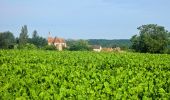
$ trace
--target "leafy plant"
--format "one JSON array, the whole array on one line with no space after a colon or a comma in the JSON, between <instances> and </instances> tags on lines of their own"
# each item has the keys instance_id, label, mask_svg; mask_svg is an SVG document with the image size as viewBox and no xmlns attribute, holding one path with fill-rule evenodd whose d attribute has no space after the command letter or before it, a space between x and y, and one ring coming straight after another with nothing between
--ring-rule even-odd
<instances>
[{"instance_id":1,"label":"leafy plant","mask_svg":"<svg viewBox=\"0 0 170 100\"><path fill-rule=\"evenodd\" d=\"M106 100L115 99L170 99L170 59L170 55L164 54L151 54L129 53L107 53L85 52L79 51L75 52L65 51L61 52L49 51L38 51L32 50L27 51L21 50L0 50L0 99L3 100L16 99L20 100L29 99L34 99L38 100L45 99L79 99L108 99Z\"/></svg>"}]
</instances>

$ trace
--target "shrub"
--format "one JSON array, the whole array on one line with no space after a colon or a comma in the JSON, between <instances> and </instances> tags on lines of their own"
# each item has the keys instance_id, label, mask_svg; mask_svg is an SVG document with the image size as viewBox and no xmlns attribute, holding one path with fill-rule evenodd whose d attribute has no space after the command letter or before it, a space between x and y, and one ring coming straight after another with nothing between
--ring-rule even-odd
<instances>
[{"instance_id":1,"label":"shrub","mask_svg":"<svg viewBox=\"0 0 170 100\"><path fill-rule=\"evenodd\" d=\"M46 50L57 50L55 46L53 45L47 45L43 48Z\"/></svg>"}]
</instances>

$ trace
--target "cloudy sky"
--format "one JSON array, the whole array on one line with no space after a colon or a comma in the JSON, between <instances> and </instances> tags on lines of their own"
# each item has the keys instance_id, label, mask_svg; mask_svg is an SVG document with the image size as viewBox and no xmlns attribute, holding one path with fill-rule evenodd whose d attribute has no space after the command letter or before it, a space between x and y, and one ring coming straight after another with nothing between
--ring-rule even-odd
<instances>
[{"instance_id":1,"label":"cloudy sky","mask_svg":"<svg viewBox=\"0 0 170 100\"><path fill-rule=\"evenodd\" d=\"M41 36L46 37L48 36L48 32L51 32L52 36L56 36L65 38L78 39L126 39L130 38L133 35L138 33L137 27L146 24L157 24L163 26L170 31L170 0L0 0L0 32L9 31L13 32L15 36L19 36L22 25L27 25L30 37L32 33L35 28Z\"/></svg>"}]
</instances>

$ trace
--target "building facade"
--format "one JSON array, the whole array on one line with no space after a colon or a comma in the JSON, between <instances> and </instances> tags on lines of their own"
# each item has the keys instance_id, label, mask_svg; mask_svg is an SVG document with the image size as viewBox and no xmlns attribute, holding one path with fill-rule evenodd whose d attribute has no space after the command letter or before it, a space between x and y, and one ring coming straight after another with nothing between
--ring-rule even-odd
<instances>
[{"instance_id":1,"label":"building facade","mask_svg":"<svg viewBox=\"0 0 170 100\"><path fill-rule=\"evenodd\" d=\"M49 36L48 39L48 45L53 45L60 51L61 51L65 48L67 47L65 40L63 38L59 38L57 37L53 38ZM50 33L49 32L49 34L50 34Z\"/></svg>"},{"instance_id":2,"label":"building facade","mask_svg":"<svg viewBox=\"0 0 170 100\"><path fill-rule=\"evenodd\" d=\"M102 49L102 47L98 45L93 45L92 47L93 51L100 52Z\"/></svg>"}]
</instances>

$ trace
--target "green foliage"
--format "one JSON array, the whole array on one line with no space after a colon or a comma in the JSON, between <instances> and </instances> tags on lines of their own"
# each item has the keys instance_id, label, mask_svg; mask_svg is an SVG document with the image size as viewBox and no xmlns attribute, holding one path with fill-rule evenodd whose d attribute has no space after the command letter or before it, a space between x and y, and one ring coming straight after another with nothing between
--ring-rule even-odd
<instances>
[{"instance_id":1,"label":"green foliage","mask_svg":"<svg viewBox=\"0 0 170 100\"><path fill-rule=\"evenodd\" d=\"M15 41L15 37L14 37L13 33L12 33L8 31L6 32L4 32L0 33L0 49L10 49L14 48Z\"/></svg>"},{"instance_id":2,"label":"green foliage","mask_svg":"<svg viewBox=\"0 0 170 100\"><path fill-rule=\"evenodd\" d=\"M38 48L33 44L27 43L24 48L25 49L30 50L34 50Z\"/></svg>"},{"instance_id":3,"label":"green foliage","mask_svg":"<svg viewBox=\"0 0 170 100\"><path fill-rule=\"evenodd\" d=\"M38 36L38 34L36 30L34 30L32 37L29 41L29 42L33 44L39 48L42 48L47 45L47 40L45 38Z\"/></svg>"},{"instance_id":4,"label":"green foliage","mask_svg":"<svg viewBox=\"0 0 170 100\"><path fill-rule=\"evenodd\" d=\"M46 45L46 47L45 45L43 49L46 50L57 50L55 46L53 45Z\"/></svg>"},{"instance_id":5,"label":"green foliage","mask_svg":"<svg viewBox=\"0 0 170 100\"><path fill-rule=\"evenodd\" d=\"M146 52L153 53L165 53L167 52L168 40L169 42L168 37L168 31L164 29L164 27L163 26L159 26L154 24L150 24L146 25L143 25L139 27L138 28L139 32L140 31L139 37L138 35L134 35L131 39L132 45L132 49L137 50L135 51L146 53Z\"/></svg>"},{"instance_id":6,"label":"green foliage","mask_svg":"<svg viewBox=\"0 0 170 100\"><path fill-rule=\"evenodd\" d=\"M18 49L31 50L36 50L38 48L33 44L28 43L24 45L18 45L18 44L14 46L15 48L13 49Z\"/></svg>"},{"instance_id":7,"label":"green foliage","mask_svg":"<svg viewBox=\"0 0 170 100\"><path fill-rule=\"evenodd\" d=\"M169 47L167 53L170 54L170 49Z\"/></svg>"},{"instance_id":8,"label":"green foliage","mask_svg":"<svg viewBox=\"0 0 170 100\"><path fill-rule=\"evenodd\" d=\"M22 46L26 45L28 42L28 32L27 27L28 26L24 25L21 30L21 32L19 38L19 45Z\"/></svg>"},{"instance_id":9,"label":"green foliage","mask_svg":"<svg viewBox=\"0 0 170 100\"><path fill-rule=\"evenodd\" d=\"M170 100L170 59L170 55L164 54L149 54L127 53L107 53L85 52L59 52L51 51L11 50L0 50L0 100L11 100L15 99L19 100L30 99L36 100L49 99L49 100L54 99L54 100L67 99L79 100L83 99L89 100L93 99L108 100L118 100L116 99L125 100L131 100L135 99L144 100L151 99L156 100L161 99Z\"/></svg>"},{"instance_id":10,"label":"green foliage","mask_svg":"<svg viewBox=\"0 0 170 100\"><path fill-rule=\"evenodd\" d=\"M89 45L101 45L103 47L107 47L111 48L111 47L115 48L116 47L120 47L122 49L129 49L129 48L131 45L131 41L128 39L116 39L112 40L100 39L89 39L88 41Z\"/></svg>"},{"instance_id":11,"label":"green foliage","mask_svg":"<svg viewBox=\"0 0 170 100\"><path fill-rule=\"evenodd\" d=\"M67 41L67 44L69 48L68 49L72 51L86 51L90 50L90 47L88 46L88 42L84 40L71 40Z\"/></svg>"}]
</instances>

